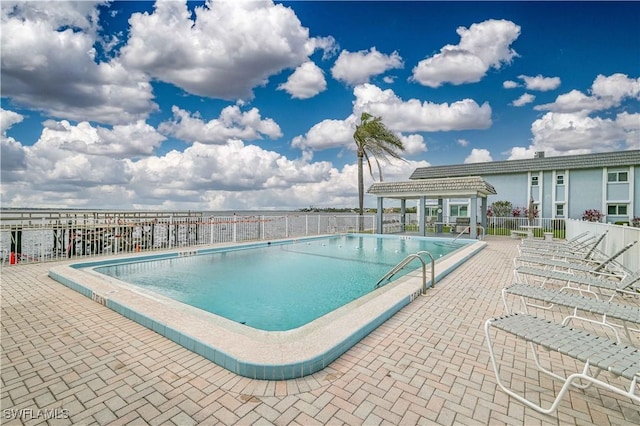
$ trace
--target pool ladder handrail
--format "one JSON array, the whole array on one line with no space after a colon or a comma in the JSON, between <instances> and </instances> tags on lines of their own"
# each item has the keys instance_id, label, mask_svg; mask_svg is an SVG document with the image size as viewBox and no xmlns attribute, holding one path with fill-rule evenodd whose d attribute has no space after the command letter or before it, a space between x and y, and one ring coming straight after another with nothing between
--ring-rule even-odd
<instances>
[{"instance_id":1,"label":"pool ladder handrail","mask_svg":"<svg viewBox=\"0 0 640 426\"><path fill-rule=\"evenodd\" d=\"M426 261L420 256L425 254L429 256L431 260L431 287L435 287L435 260L432 254L427 251L420 251L409 255L401 261L393 268L388 272L375 284L374 289L377 289L383 281L389 280L398 272L409 264L409 263L415 259L419 259L422 264L422 272L423 278L422 295L426 294L427 287L426 272Z\"/></svg>"}]
</instances>

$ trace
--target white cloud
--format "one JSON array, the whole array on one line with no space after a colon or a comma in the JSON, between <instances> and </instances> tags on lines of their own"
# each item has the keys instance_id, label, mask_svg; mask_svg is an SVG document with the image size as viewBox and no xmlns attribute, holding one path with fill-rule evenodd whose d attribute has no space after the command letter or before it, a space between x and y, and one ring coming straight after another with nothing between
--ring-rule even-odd
<instances>
[{"instance_id":1,"label":"white cloud","mask_svg":"<svg viewBox=\"0 0 640 426\"><path fill-rule=\"evenodd\" d=\"M52 116L80 121L89 120L105 123L120 124L147 118L158 106L152 101L152 88L143 74L125 68L116 60L105 62L96 61L94 44L98 43L97 28L98 17L97 2L16 2L9 5L3 2L1 23L3 35L1 39L2 61L2 95L13 100L16 104L43 111Z\"/></svg>"},{"instance_id":2,"label":"white cloud","mask_svg":"<svg viewBox=\"0 0 640 426\"><path fill-rule=\"evenodd\" d=\"M405 150L405 155L415 155L423 152L427 152L427 147L423 136L418 134L413 134L405 136L401 135L400 138L403 143Z\"/></svg>"},{"instance_id":3,"label":"white cloud","mask_svg":"<svg viewBox=\"0 0 640 426\"><path fill-rule=\"evenodd\" d=\"M288 78L287 82L278 86L278 90L284 90L292 96L292 98L303 99L310 98L325 90L327 86L322 69L311 61L307 61L298 67L292 75Z\"/></svg>"},{"instance_id":4,"label":"white cloud","mask_svg":"<svg viewBox=\"0 0 640 426\"><path fill-rule=\"evenodd\" d=\"M512 22L505 20L489 20L473 25L468 29L460 26L456 31L460 36L460 43L456 45L445 45L438 54L421 61L414 67L412 79L423 85L436 88L445 83L460 84L477 82L481 80L490 68L498 69L504 64L509 64L517 54L510 46L520 35L520 27Z\"/></svg>"},{"instance_id":5,"label":"white cloud","mask_svg":"<svg viewBox=\"0 0 640 426\"><path fill-rule=\"evenodd\" d=\"M430 131L442 131L472 129L484 129L491 126L491 108L487 102L480 106L472 99L465 99L451 103L436 104L426 101L422 102L417 99L402 100L390 89L383 90L373 84L365 84L354 87L354 94L356 98L354 104L354 114L358 117L363 110L373 115L382 117L384 123L392 130L403 132Z\"/></svg>"},{"instance_id":6,"label":"white cloud","mask_svg":"<svg viewBox=\"0 0 640 426\"><path fill-rule=\"evenodd\" d=\"M489 162L493 161L492 157L489 151L485 149L479 149L473 148L469 156L465 157L464 164L476 163Z\"/></svg>"},{"instance_id":7,"label":"white cloud","mask_svg":"<svg viewBox=\"0 0 640 426\"><path fill-rule=\"evenodd\" d=\"M404 65L399 53L395 51L388 56L380 52L373 46L369 51L350 52L345 50L342 51L331 70L334 78L347 84L352 86L357 84L369 82L371 77L385 72L390 69L402 68Z\"/></svg>"},{"instance_id":8,"label":"white cloud","mask_svg":"<svg viewBox=\"0 0 640 426\"><path fill-rule=\"evenodd\" d=\"M519 78L525 82L525 86L527 90L531 90L546 91L553 90L559 87L561 83L561 79L558 77L543 77L542 75L538 75L534 77L524 75L520 75Z\"/></svg>"},{"instance_id":9,"label":"white cloud","mask_svg":"<svg viewBox=\"0 0 640 426\"><path fill-rule=\"evenodd\" d=\"M636 79L630 78L623 74L618 73L607 77L599 74L590 89L591 95L587 95L577 90L573 90L565 94L559 95L553 103L536 106L534 109L542 111L550 111L560 113L581 113L586 114L619 106L623 100L630 98L633 99L640 99L640 78Z\"/></svg>"},{"instance_id":10,"label":"white cloud","mask_svg":"<svg viewBox=\"0 0 640 426\"><path fill-rule=\"evenodd\" d=\"M7 110L0 108L0 134L2 137L6 137L6 131L14 125L23 121L24 117L20 114L13 111Z\"/></svg>"},{"instance_id":11,"label":"white cloud","mask_svg":"<svg viewBox=\"0 0 640 426\"><path fill-rule=\"evenodd\" d=\"M548 155L574 155L598 152L605 152L632 149L636 149L640 146L638 142L640 133L640 114L621 113L615 119L592 117L582 114L549 112L532 123L531 130L533 136L531 145L527 147L516 147L511 149L511 159L520 158L531 158L534 152L543 151Z\"/></svg>"},{"instance_id":12,"label":"white cloud","mask_svg":"<svg viewBox=\"0 0 640 426\"><path fill-rule=\"evenodd\" d=\"M593 84L591 91L592 95L603 100L605 99L610 101L612 106L617 106L621 100L626 99L624 98L640 99L640 78L634 79L620 73L617 73L610 76L598 75Z\"/></svg>"},{"instance_id":13,"label":"white cloud","mask_svg":"<svg viewBox=\"0 0 640 426\"><path fill-rule=\"evenodd\" d=\"M115 158L132 158L152 155L156 149L165 138L151 126L142 121L125 125L116 125L111 129L98 126L94 128L89 122L81 122L76 125L72 125L66 120L58 122L49 120L44 123L44 128L37 145L55 146L56 149L72 152L98 156L107 156Z\"/></svg>"},{"instance_id":14,"label":"white cloud","mask_svg":"<svg viewBox=\"0 0 640 426\"><path fill-rule=\"evenodd\" d=\"M517 99L512 102L512 106L513 105L517 107L523 106L531 103L535 100L536 96L528 93L525 93L522 95Z\"/></svg>"},{"instance_id":15,"label":"white cloud","mask_svg":"<svg viewBox=\"0 0 640 426\"><path fill-rule=\"evenodd\" d=\"M390 89L383 90L372 84L365 84L354 87L355 98L353 112L345 120L328 119L316 124L304 135L296 136L292 141L292 146L304 150L320 150L339 147L353 148L353 134L361 113L365 111L373 115L382 117L383 123L391 130L397 132L439 131L485 128L491 126L491 108L487 103L479 107L474 101L467 99L449 104L434 104L413 99L404 102ZM413 154L423 151L416 139L411 139L411 153L407 149L407 154Z\"/></svg>"},{"instance_id":16,"label":"white cloud","mask_svg":"<svg viewBox=\"0 0 640 426\"><path fill-rule=\"evenodd\" d=\"M130 37L127 45L121 49L122 60L129 68L142 71L160 80L171 83L190 93L214 98L233 99L252 99L253 88L264 85L269 77L288 68L294 68L305 62L316 47L331 49L331 39L310 40L308 28L303 27L293 11L281 4L275 5L271 0L251 1L212 1L194 9L196 18L192 19L184 1L157 1L153 13L134 13L130 19Z\"/></svg>"},{"instance_id":17,"label":"white cloud","mask_svg":"<svg viewBox=\"0 0 640 426\"><path fill-rule=\"evenodd\" d=\"M360 84L352 90L356 98L353 104L353 113L343 120L329 119L316 124L304 135L296 136L292 141L291 146L304 150L319 150L342 147L353 148L353 135L360 116L363 111L382 118L383 123L392 131L399 132L439 131L473 129L483 129L491 126L491 107L486 103L481 106L468 98L451 104L435 104L414 99L403 101L390 89L383 90L372 84ZM403 138L412 138L409 142L411 148L405 152L410 155L425 151L424 140L418 142L415 135L407 136L399 135Z\"/></svg>"},{"instance_id":18,"label":"white cloud","mask_svg":"<svg viewBox=\"0 0 640 426\"><path fill-rule=\"evenodd\" d=\"M192 114L174 105L172 108L173 116L172 120L161 123L158 128L161 133L173 136L187 142L200 142L206 144L226 144L229 139L253 140L260 139L264 135L272 139L282 137L281 129L275 121L269 118L263 120L258 109L253 108L243 113L238 105L225 107L221 112L219 118L208 121L204 121L198 113Z\"/></svg>"},{"instance_id":19,"label":"white cloud","mask_svg":"<svg viewBox=\"0 0 640 426\"><path fill-rule=\"evenodd\" d=\"M293 138L291 146L297 148L304 150L321 150L339 147L349 147L354 144L353 136L356 126L356 117L352 114L344 120L326 119L316 124L303 136L297 136Z\"/></svg>"},{"instance_id":20,"label":"white cloud","mask_svg":"<svg viewBox=\"0 0 640 426\"><path fill-rule=\"evenodd\" d=\"M503 88L507 89L511 89L516 88L520 86L517 82L509 80L503 82Z\"/></svg>"},{"instance_id":21,"label":"white cloud","mask_svg":"<svg viewBox=\"0 0 640 426\"><path fill-rule=\"evenodd\" d=\"M469 145L469 141L464 139L459 139L456 141L459 146L463 147L467 147Z\"/></svg>"}]
</instances>

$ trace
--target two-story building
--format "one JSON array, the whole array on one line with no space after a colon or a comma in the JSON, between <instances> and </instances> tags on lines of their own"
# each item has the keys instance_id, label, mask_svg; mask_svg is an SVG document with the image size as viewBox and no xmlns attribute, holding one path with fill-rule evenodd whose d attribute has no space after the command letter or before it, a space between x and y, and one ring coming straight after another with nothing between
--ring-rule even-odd
<instances>
[{"instance_id":1,"label":"two-story building","mask_svg":"<svg viewBox=\"0 0 640 426\"><path fill-rule=\"evenodd\" d=\"M426 167L416 169L411 176L410 180L434 179L479 176L495 188L497 194L490 194L487 198L488 206L497 201L510 201L513 207L527 208L532 198L540 218L568 218L581 219L586 210L595 209L603 213L605 222L629 222L635 217L640 217L640 174L640 150L625 151L579 155L546 157L543 152L536 153L535 158L516 160ZM470 216L471 200L459 197L441 200L444 217L451 219L461 216ZM438 208L438 200L426 199L426 217L435 216Z\"/></svg>"}]
</instances>

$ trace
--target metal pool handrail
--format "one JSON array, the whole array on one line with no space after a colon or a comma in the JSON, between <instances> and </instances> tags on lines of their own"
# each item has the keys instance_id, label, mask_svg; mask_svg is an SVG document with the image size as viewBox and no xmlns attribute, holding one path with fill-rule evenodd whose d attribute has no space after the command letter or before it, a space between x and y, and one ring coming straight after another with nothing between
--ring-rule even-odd
<instances>
[{"instance_id":1,"label":"metal pool handrail","mask_svg":"<svg viewBox=\"0 0 640 426\"><path fill-rule=\"evenodd\" d=\"M429 256L431 260L431 284L433 288L435 285L435 260L431 253L427 251L420 251L409 255L401 261L393 268L388 272L375 284L374 288L377 289L383 281L389 280L398 272L410 263L412 260L417 259L422 263L423 281L422 294L426 294L426 264L425 260L420 256L424 254Z\"/></svg>"}]
</instances>

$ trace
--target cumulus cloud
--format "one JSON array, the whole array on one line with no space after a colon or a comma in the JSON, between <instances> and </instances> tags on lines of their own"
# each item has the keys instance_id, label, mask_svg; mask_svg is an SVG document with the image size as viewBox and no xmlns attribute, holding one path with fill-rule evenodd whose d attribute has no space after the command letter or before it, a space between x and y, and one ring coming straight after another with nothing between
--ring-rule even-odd
<instances>
[{"instance_id":1,"label":"cumulus cloud","mask_svg":"<svg viewBox=\"0 0 640 426\"><path fill-rule=\"evenodd\" d=\"M503 82L503 88L507 89L511 89L516 88L520 86L520 84L514 81L508 80Z\"/></svg>"},{"instance_id":2,"label":"cumulus cloud","mask_svg":"<svg viewBox=\"0 0 640 426\"><path fill-rule=\"evenodd\" d=\"M423 85L436 88L445 83L450 83L456 85L478 82L484 77L490 68L499 69L502 65L510 63L517 54L510 46L520 35L520 27L512 22L505 20L488 20L483 22L471 25L470 28L460 27L456 30L460 38L460 42L456 45L447 45L442 48L439 53L421 61L414 67L412 79Z\"/></svg>"},{"instance_id":3,"label":"cumulus cloud","mask_svg":"<svg viewBox=\"0 0 640 426\"><path fill-rule=\"evenodd\" d=\"M583 114L550 112L533 122L531 129L533 135L532 144L528 147L516 147L511 150L510 159L523 158L529 158L537 151L544 151L549 155L574 155L599 152L605 152L632 149L638 149L640 145L640 114L621 113L614 119L588 116Z\"/></svg>"},{"instance_id":4,"label":"cumulus cloud","mask_svg":"<svg viewBox=\"0 0 640 426\"><path fill-rule=\"evenodd\" d=\"M6 135L6 131L14 125L23 121L24 117L20 114L13 111L7 110L0 108L0 133L4 138Z\"/></svg>"},{"instance_id":5,"label":"cumulus cloud","mask_svg":"<svg viewBox=\"0 0 640 426\"><path fill-rule=\"evenodd\" d=\"M469 145L469 141L464 139L459 139L456 141L459 146L463 147L467 147Z\"/></svg>"},{"instance_id":6,"label":"cumulus cloud","mask_svg":"<svg viewBox=\"0 0 640 426\"><path fill-rule=\"evenodd\" d=\"M437 104L416 99L402 100L390 89L383 90L373 84L364 84L354 87L354 94L356 98L354 102L354 112L358 117L362 111L366 111L375 116L381 116L385 124L392 130L403 132L430 131L442 131L472 129L484 129L491 126L491 108L487 102L481 106L471 99L465 99L448 104L448 103Z\"/></svg>"},{"instance_id":7,"label":"cumulus cloud","mask_svg":"<svg viewBox=\"0 0 640 426\"><path fill-rule=\"evenodd\" d=\"M278 90L284 90L291 95L292 98L303 99L310 98L325 90L327 86L323 70L311 61L307 61L298 67L285 83L278 86Z\"/></svg>"},{"instance_id":8,"label":"cumulus cloud","mask_svg":"<svg viewBox=\"0 0 640 426\"><path fill-rule=\"evenodd\" d=\"M264 85L270 76L289 68L294 68L305 62L316 47L330 49L332 39L311 40L307 27L303 27L294 12L281 4L276 5L270 0L255 1L215 1L195 8L193 20L185 1L157 1L153 13L136 13L131 16L129 41L121 50L122 61L128 68L144 72L156 79L171 83L190 93L213 98L232 99L249 99L253 97L253 88Z\"/></svg>"},{"instance_id":9,"label":"cumulus cloud","mask_svg":"<svg viewBox=\"0 0 640 426\"><path fill-rule=\"evenodd\" d=\"M106 156L116 158L134 158L152 155L165 137L158 133L155 128L142 121L125 125L115 125L111 129L99 126L95 127L87 122L81 122L76 125L71 124L65 120L58 122L49 119L43 123L44 127L39 141L35 146L55 146L56 149L96 156Z\"/></svg>"},{"instance_id":10,"label":"cumulus cloud","mask_svg":"<svg viewBox=\"0 0 640 426\"><path fill-rule=\"evenodd\" d=\"M43 111L52 116L80 121L89 120L105 123L121 124L146 118L158 107L152 100L152 89L144 74L126 69L116 60L105 62L97 59L94 45L98 42L97 29L98 15L97 2L3 2L1 20L3 36L1 40L2 60L1 72L3 96L10 98L19 105Z\"/></svg>"},{"instance_id":11,"label":"cumulus cloud","mask_svg":"<svg viewBox=\"0 0 640 426\"><path fill-rule=\"evenodd\" d=\"M474 148L468 156L464 159L464 164L476 163L489 162L493 161L493 160L489 151L485 149L478 149Z\"/></svg>"},{"instance_id":12,"label":"cumulus cloud","mask_svg":"<svg viewBox=\"0 0 640 426\"><path fill-rule=\"evenodd\" d=\"M292 143L292 147L304 150L321 150L339 147L348 147L354 144L353 136L357 122L356 116L352 114L344 120L328 119L322 121L314 125L304 136L300 135L293 138Z\"/></svg>"},{"instance_id":13,"label":"cumulus cloud","mask_svg":"<svg viewBox=\"0 0 640 426\"><path fill-rule=\"evenodd\" d=\"M565 94L559 95L553 103L536 106L534 109L542 111L550 111L560 113L581 113L585 114L618 106L626 99L640 99L640 78L634 79L622 74L619 73L608 76L598 75L593 84L590 90L591 94L585 94L577 90L573 90Z\"/></svg>"},{"instance_id":14,"label":"cumulus cloud","mask_svg":"<svg viewBox=\"0 0 640 426\"><path fill-rule=\"evenodd\" d=\"M354 102L353 113L343 120L331 119L324 120L316 124L304 135L296 136L292 141L292 146L304 150L320 150L339 147L353 147L353 135L361 113L365 111L373 115L382 117L384 124L391 130L399 133L404 132L460 130L469 129L483 129L491 126L491 107L486 103L480 106L474 101L467 99L449 104L435 104L414 99L404 101L397 96L391 89L383 90L373 84L365 84L354 87ZM423 151L416 139L411 139L411 154Z\"/></svg>"},{"instance_id":15,"label":"cumulus cloud","mask_svg":"<svg viewBox=\"0 0 640 426\"><path fill-rule=\"evenodd\" d=\"M187 142L200 142L206 144L225 144L231 139L255 140L260 139L264 135L272 139L282 137L281 129L275 121L269 118L263 120L258 109L253 108L243 113L238 105L225 107L218 118L205 122L198 113L192 114L174 105L172 109L174 119L160 123L158 130L162 133L176 137Z\"/></svg>"},{"instance_id":16,"label":"cumulus cloud","mask_svg":"<svg viewBox=\"0 0 640 426\"><path fill-rule=\"evenodd\" d=\"M553 90L559 87L561 83L561 79L558 77L543 77L542 75L538 75L534 77L524 75L520 75L519 78L523 80L525 84L526 90L531 90L546 91Z\"/></svg>"},{"instance_id":17,"label":"cumulus cloud","mask_svg":"<svg viewBox=\"0 0 640 426\"><path fill-rule=\"evenodd\" d=\"M332 75L335 79L343 82L351 86L358 84L369 82L370 78L383 73L390 69L401 68L404 66L402 59L397 51L392 52L389 56L379 52L374 46L368 51L350 52L346 50L342 51L331 70Z\"/></svg>"},{"instance_id":18,"label":"cumulus cloud","mask_svg":"<svg viewBox=\"0 0 640 426\"><path fill-rule=\"evenodd\" d=\"M531 103L535 100L536 96L528 93L526 93L522 95L517 99L512 102L512 106L513 105L517 107L523 106Z\"/></svg>"},{"instance_id":19,"label":"cumulus cloud","mask_svg":"<svg viewBox=\"0 0 640 426\"><path fill-rule=\"evenodd\" d=\"M401 135L400 138L403 143L404 148L407 155L414 155L422 153L427 151L427 147L423 136L419 134L413 134L409 135Z\"/></svg>"}]
</instances>

